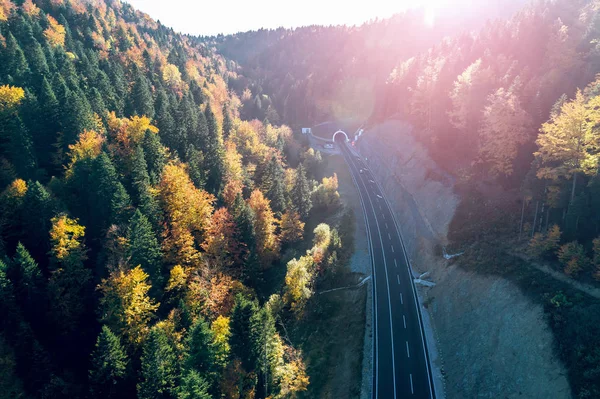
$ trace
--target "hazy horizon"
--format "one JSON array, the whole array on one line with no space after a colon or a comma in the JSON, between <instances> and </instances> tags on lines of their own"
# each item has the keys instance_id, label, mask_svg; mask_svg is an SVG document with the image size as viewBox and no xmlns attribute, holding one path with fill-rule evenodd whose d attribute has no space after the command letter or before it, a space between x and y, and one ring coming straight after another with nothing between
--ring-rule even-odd
<instances>
[{"instance_id":1,"label":"hazy horizon","mask_svg":"<svg viewBox=\"0 0 600 399\"><path fill-rule=\"evenodd\" d=\"M411 8L424 7L427 11L427 23L434 24L435 15L451 7L455 8L465 6L467 2L462 0L457 1L447 0L399 0L394 2L387 0L376 0L348 5L339 0L324 2L316 0L308 0L302 3L287 3L284 8L273 0L262 0L252 3L230 0L225 8L222 3L200 3L189 0L172 0L168 2L161 0L126 0L126 2L155 19L181 33L203 36L212 36L220 34L230 34L260 29L293 28L314 25L359 25L376 18L383 19ZM203 18L203 15L211 15L211 18ZM190 10L184 13L180 10Z\"/></svg>"}]
</instances>

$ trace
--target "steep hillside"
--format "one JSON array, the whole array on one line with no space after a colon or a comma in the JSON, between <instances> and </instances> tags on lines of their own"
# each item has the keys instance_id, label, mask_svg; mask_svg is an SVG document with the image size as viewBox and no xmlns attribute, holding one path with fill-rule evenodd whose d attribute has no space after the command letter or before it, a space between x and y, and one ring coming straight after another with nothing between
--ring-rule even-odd
<instances>
[{"instance_id":1,"label":"steep hillside","mask_svg":"<svg viewBox=\"0 0 600 399\"><path fill-rule=\"evenodd\" d=\"M227 81L238 78L221 56L195 38L179 35L119 0L0 0L0 323L0 398L193 398L228 397L285 398L307 389L310 379L302 352L288 338L285 326L302 327L304 311L316 285L343 273L352 247L352 219L336 218L331 225L320 223L325 215L344 213L334 177L319 184L313 180L320 161L319 153L305 152L288 127L239 119L240 100L228 91ZM313 234L304 230L308 218L317 226ZM271 273L283 276L275 283L265 283Z\"/></svg>"}]
</instances>

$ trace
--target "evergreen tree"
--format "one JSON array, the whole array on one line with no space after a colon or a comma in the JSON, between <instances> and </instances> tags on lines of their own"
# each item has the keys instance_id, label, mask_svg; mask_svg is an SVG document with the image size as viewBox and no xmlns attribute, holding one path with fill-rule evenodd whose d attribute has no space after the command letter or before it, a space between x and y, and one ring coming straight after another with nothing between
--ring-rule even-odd
<instances>
[{"instance_id":1,"label":"evergreen tree","mask_svg":"<svg viewBox=\"0 0 600 399\"><path fill-rule=\"evenodd\" d=\"M224 139L227 139L231 133L233 126L227 104L223 104L223 135Z\"/></svg>"},{"instance_id":2,"label":"evergreen tree","mask_svg":"<svg viewBox=\"0 0 600 399\"><path fill-rule=\"evenodd\" d=\"M166 152L165 149L161 143L158 135L148 131L145 134L142 144L144 154L148 169L148 174L151 185L155 185L159 182L162 172L167 160Z\"/></svg>"},{"instance_id":3,"label":"evergreen tree","mask_svg":"<svg viewBox=\"0 0 600 399\"><path fill-rule=\"evenodd\" d=\"M135 150L132 158L131 177L135 202L139 208L148 218L156 229L160 223L160 207L158 201L151 191L149 173L142 146L138 146Z\"/></svg>"},{"instance_id":4,"label":"evergreen tree","mask_svg":"<svg viewBox=\"0 0 600 399\"><path fill-rule=\"evenodd\" d=\"M28 189L23 201L23 229L28 233L22 238L28 248L31 248L36 258L41 259L46 255L50 248L50 244L48 234L51 226L50 219L52 218L54 209L54 202L50 194L42 184L36 181L28 183Z\"/></svg>"},{"instance_id":5,"label":"evergreen tree","mask_svg":"<svg viewBox=\"0 0 600 399\"><path fill-rule=\"evenodd\" d=\"M256 303L247 299L241 295L237 295L231 318L231 331L230 344L233 352L242 362L243 367L247 371L253 370L256 363L256 360L252 345L248 345L251 341L252 329L251 320L257 311L257 307Z\"/></svg>"},{"instance_id":6,"label":"evergreen tree","mask_svg":"<svg viewBox=\"0 0 600 399\"><path fill-rule=\"evenodd\" d=\"M169 99L163 88L160 88L157 92L155 107L156 111L155 118L155 124L159 130L160 137L167 146L171 148L177 144L177 138L175 135L175 121L173 116L174 112L170 105Z\"/></svg>"},{"instance_id":7,"label":"evergreen tree","mask_svg":"<svg viewBox=\"0 0 600 399\"><path fill-rule=\"evenodd\" d=\"M152 119L155 113L154 107L154 103L147 79L142 74L138 72L138 75L134 82L131 92L130 97L131 104L130 115L146 116Z\"/></svg>"},{"instance_id":8,"label":"evergreen tree","mask_svg":"<svg viewBox=\"0 0 600 399\"><path fill-rule=\"evenodd\" d=\"M52 146L57 140L57 135L60 130L59 107L59 103L53 90L45 76L42 81L42 84L38 100L40 107L40 113L39 117L42 122L38 130L33 132L37 158L39 162L40 167L47 169L51 168L53 150Z\"/></svg>"},{"instance_id":9,"label":"evergreen tree","mask_svg":"<svg viewBox=\"0 0 600 399\"><path fill-rule=\"evenodd\" d=\"M186 341L186 368L197 371L205 375L210 376L210 381L215 382L216 375L215 373L216 357L215 349L213 344L214 338L214 334L207 321L199 316L192 326Z\"/></svg>"},{"instance_id":10,"label":"evergreen tree","mask_svg":"<svg viewBox=\"0 0 600 399\"><path fill-rule=\"evenodd\" d=\"M93 113L86 99L78 93L71 90L66 91L66 99L61 114L61 127L62 125L64 135L62 143L62 149L65 153L68 149L68 145L76 142L79 134L86 130L90 130L94 128Z\"/></svg>"},{"instance_id":11,"label":"evergreen tree","mask_svg":"<svg viewBox=\"0 0 600 399\"><path fill-rule=\"evenodd\" d=\"M127 236L129 244L130 262L133 266L141 265L144 270L150 277L154 291L163 286L163 277L161 249L155 234L149 221L139 210L136 210L130 221Z\"/></svg>"},{"instance_id":12,"label":"evergreen tree","mask_svg":"<svg viewBox=\"0 0 600 399\"><path fill-rule=\"evenodd\" d=\"M18 302L21 306L28 320L35 322L39 322L43 316L43 309L44 281L38 265L24 246L20 243L16 247L16 252L13 259L14 271L10 274L14 274L15 295Z\"/></svg>"},{"instance_id":13,"label":"evergreen tree","mask_svg":"<svg viewBox=\"0 0 600 399\"><path fill-rule=\"evenodd\" d=\"M98 234L112 224L118 224L126 221L130 210L130 199L125 189L119 180L116 170L107 154L104 152L93 160L91 174L90 178L91 182L92 191L90 199L90 228L94 233L94 237L98 237Z\"/></svg>"},{"instance_id":14,"label":"evergreen tree","mask_svg":"<svg viewBox=\"0 0 600 399\"><path fill-rule=\"evenodd\" d=\"M126 353L118 337L106 326L102 326L101 332L97 339L95 348L91 357L91 369L89 373L90 387L92 393L94 397L103 398L112 398L123 397L123 383L127 375L127 367L128 361Z\"/></svg>"},{"instance_id":15,"label":"evergreen tree","mask_svg":"<svg viewBox=\"0 0 600 399\"><path fill-rule=\"evenodd\" d=\"M175 398L175 393L177 374L176 356L171 346L165 333L162 329L156 327L151 330L143 348L143 353L141 357L141 381L137 387L139 399L166 399Z\"/></svg>"},{"instance_id":16,"label":"evergreen tree","mask_svg":"<svg viewBox=\"0 0 600 399\"><path fill-rule=\"evenodd\" d=\"M278 214L280 214L286 209L285 190L285 172L281 164L275 155L273 155L268 164L266 170L266 175L264 178L263 183L265 186L266 197L270 200L272 210Z\"/></svg>"},{"instance_id":17,"label":"evergreen tree","mask_svg":"<svg viewBox=\"0 0 600 399\"><path fill-rule=\"evenodd\" d=\"M206 171L204 157L202 151L198 150L191 144L186 154L186 158L188 166L189 175L193 182L195 186L199 189L204 189L206 182Z\"/></svg>"},{"instance_id":18,"label":"evergreen tree","mask_svg":"<svg viewBox=\"0 0 600 399\"><path fill-rule=\"evenodd\" d=\"M261 397L267 397L267 392L262 392L261 388L271 386L273 381L272 368L273 358L277 356L276 342L275 337L277 333L275 325L275 321L270 311L265 306L253 314L250 321L250 345L252 349L252 355L256 362L256 368L259 373L258 390L257 394Z\"/></svg>"},{"instance_id":19,"label":"evergreen tree","mask_svg":"<svg viewBox=\"0 0 600 399\"><path fill-rule=\"evenodd\" d=\"M309 184L303 165L301 164L297 167L295 182L290 194L292 206L303 218L307 217L312 206L311 195Z\"/></svg>"},{"instance_id":20,"label":"evergreen tree","mask_svg":"<svg viewBox=\"0 0 600 399\"><path fill-rule=\"evenodd\" d=\"M182 380L181 385L178 390L177 399L211 399L212 397L209 393L210 384L195 370L187 370L183 376Z\"/></svg>"},{"instance_id":21,"label":"evergreen tree","mask_svg":"<svg viewBox=\"0 0 600 399\"><path fill-rule=\"evenodd\" d=\"M222 180L224 173L223 156L224 152L221 135L220 134L215 116L212 111L209 104L207 104L205 113L208 129L208 136L201 147L205 156L206 166L208 171L206 187L207 191L216 195L219 194L222 188Z\"/></svg>"}]
</instances>

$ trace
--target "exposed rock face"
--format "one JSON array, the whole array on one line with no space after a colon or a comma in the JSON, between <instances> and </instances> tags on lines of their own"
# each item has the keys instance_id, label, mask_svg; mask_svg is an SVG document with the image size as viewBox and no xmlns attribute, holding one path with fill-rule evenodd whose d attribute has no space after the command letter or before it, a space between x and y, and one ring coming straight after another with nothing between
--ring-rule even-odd
<instances>
[{"instance_id":1,"label":"exposed rock face","mask_svg":"<svg viewBox=\"0 0 600 399\"><path fill-rule=\"evenodd\" d=\"M399 121L388 121L366 131L356 146L361 155L368 158L368 164L380 182L394 210L415 273L431 272L430 280L436 283L434 288L419 288L422 303L426 305L435 337L435 350L440 353L434 363L443 369L445 390L447 399L488 398L570 398L571 394L564 367L553 355L553 337L543 315L542 307L531 302L514 284L500 277L481 276L450 265L441 255L441 248L446 243L449 226L460 200L453 190L453 178L439 169L429 156L426 149L413 138L411 126Z\"/></svg>"}]
</instances>

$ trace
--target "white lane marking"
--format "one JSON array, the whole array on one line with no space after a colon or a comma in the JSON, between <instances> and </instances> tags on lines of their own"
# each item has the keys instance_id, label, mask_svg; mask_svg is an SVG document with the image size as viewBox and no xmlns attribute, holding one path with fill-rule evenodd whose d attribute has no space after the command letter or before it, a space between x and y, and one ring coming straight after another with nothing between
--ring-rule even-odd
<instances>
[{"instance_id":1,"label":"white lane marking","mask_svg":"<svg viewBox=\"0 0 600 399\"><path fill-rule=\"evenodd\" d=\"M411 394L415 394L414 393L413 383L412 374L409 374L410 378L411 392Z\"/></svg>"},{"instance_id":2,"label":"white lane marking","mask_svg":"<svg viewBox=\"0 0 600 399\"><path fill-rule=\"evenodd\" d=\"M387 222L385 224L387 230L389 230L389 228Z\"/></svg>"},{"instance_id":3,"label":"white lane marking","mask_svg":"<svg viewBox=\"0 0 600 399\"><path fill-rule=\"evenodd\" d=\"M376 196L380 199L384 198L381 196L382 195L377 194Z\"/></svg>"},{"instance_id":4,"label":"white lane marking","mask_svg":"<svg viewBox=\"0 0 600 399\"><path fill-rule=\"evenodd\" d=\"M392 253L394 253L394 251L395 253L394 248L392 244L391 249Z\"/></svg>"},{"instance_id":5,"label":"white lane marking","mask_svg":"<svg viewBox=\"0 0 600 399\"><path fill-rule=\"evenodd\" d=\"M389 232L388 231L388 236L389 240L391 240L391 236Z\"/></svg>"},{"instance_id":6,"label":"white lane marking","mask_svg":"<svg viewBox=\"0 0 600 399\"><path fill-rule=\"evenodd\" d=\"M397 279L399 286L400 284L400 282L399 275L397 275Z\"/></svg>"},{"instance_id":7,"label":"white lane marking","mask_svg":"<svg viewBox=\"0 0 600 399\"><path fill-rule=\"evenodd\" d=\"M403 316L403 320L404 328L406 329L407 328L406 324L406 320L404 314Z\"/></svg>"},{"instance_id":8,"label":"white lane marking","mask_svg":"<svg viewBox=\"0 0 600 399\"><path fill-rule=\"evenodd\" d=\"M378 205L378 206L380 210L381 212L382 210L381 205Z\"/></svg>"},{"instance_id":9,"label":"white lane marking","mask_svg":"<svg viewBox=\"0 0 600 399\"><path fill-rule=\"evenodd\" d=\"M400 295L401 304L403 304L403 296L401 292Z\"/></svg>"},{"instance_id":10,"label":"white lane marking","mask_svg":"<svg viewBox=\"0 0 600 399\"><path fill-rule=\"evenodd\" d=\"M371 184L372 182L374 185L375 181L371 180L369 180Z\"/></svg>"},{"instance_id":11,"label":"white lane marking","mask_svg":"<svg viewBox=\"0 0 600 399\"><path fill-rule=\"evenodd\" d=\"M407 353L407 357L410 358L410 353L408 341L406 341L406 347Z\"/></svg>"},{"instance_id":12,"label":"white lane marking","mask_svg":"<svg viewBox=\"0 0 600 399\"><path fill-rule=\"evenodd\" d=\"M391 341L392 353L394 353L394 338L392 318L391 302L390 289L389 277L387 268L387 264L383 247L383 242L381 234L381 231L377 216L375 213L375 208L370 196L367 195L371 208L375 217L375 221L377 228L378 234L380 239L381 249L383 253L384 267L386 278L390 322ZM395 365L395 356L392 356L392 366L394 389L394 399L397 398L396 378ZM363 178L359 176L359 177L364 188L367 189L366 185L364 182ZM378 386L379 379L377 376L376 383L376 390L378 391L379 387ZM379 367L377 367L377 374L379 374ZM368 224L368 217L367 222ZM361 196L362 199L362 193Z\"/></svg>"},{"instance_id":13,"label":"white lane marking","mask_svg":"<svg viewBox=\"0 0 600 399\"><path fill-rule=\"evenodd\" d=\"M395 260L394 258L395 267L398 267L397 262L396 258Z\"/></svg>"}]
</instances>

